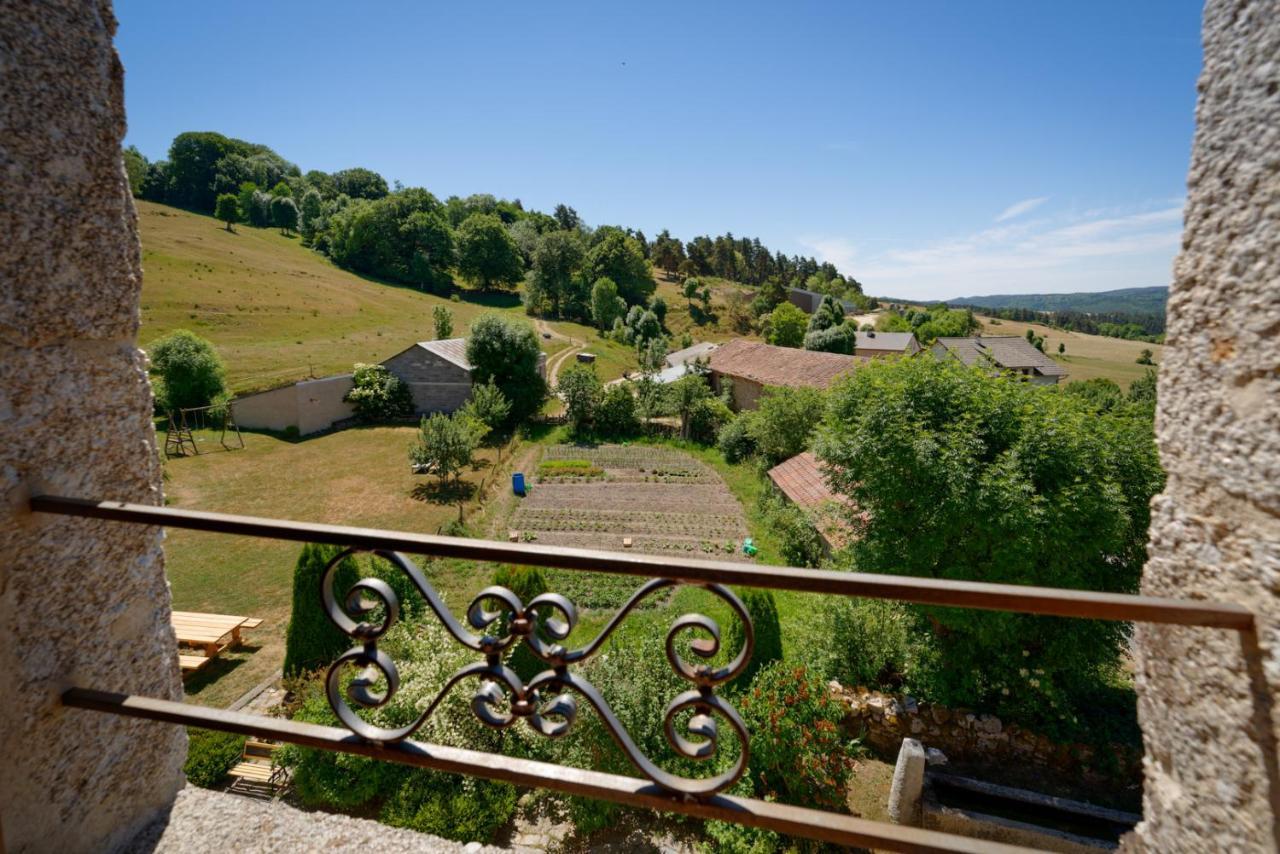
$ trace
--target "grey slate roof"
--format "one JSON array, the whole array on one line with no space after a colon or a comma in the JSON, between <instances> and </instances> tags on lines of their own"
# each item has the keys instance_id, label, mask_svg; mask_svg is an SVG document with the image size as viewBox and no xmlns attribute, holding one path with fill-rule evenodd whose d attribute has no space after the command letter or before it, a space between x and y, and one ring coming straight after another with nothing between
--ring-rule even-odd
<instances>
[{"instance_id":1,"label":"grey slate roof","mask_svg":"<svg viewBox=\"0 0 1280 854\"><path fill-rule=\"evenodd\" d=\"M435 354L465 370L470 371L473 367L466 358L466 338L452 338L438 340L418 342L417 346L421 347Z\"/></svg>"},{"instance_id":2,"label":"grey slate roof","mask_svg":"<svg viewBox=\"0 0 1280 854\"><path fill-rule=\"evenodd\" d=\"M856 334L856 349L889 350L901 352L907 352L915 336L910 332L860 332Z\"/></svg>"},{"instance_id":3,"label":"grey slate roof","mask_svg":"<svg viewBox=\"0 0 1280 854\"><path fill-rule=\"evenodd\" d=\"M999 367L1010 369L1033 369L1039 374L1045 376L1066 376L1067 372L1061 366L1021 337L1015 336L962 337L938 338L936 342L966 365L973 365L988 359Z\"/></svg>"}]
</instances>

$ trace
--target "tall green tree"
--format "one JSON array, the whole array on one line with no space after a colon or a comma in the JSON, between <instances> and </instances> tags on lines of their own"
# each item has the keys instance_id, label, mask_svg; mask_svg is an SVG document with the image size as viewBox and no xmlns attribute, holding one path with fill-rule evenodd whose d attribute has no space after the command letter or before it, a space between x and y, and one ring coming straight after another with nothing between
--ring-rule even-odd
<instances>
[{"instance_id":1,"label":"tall green tree","mask_svg":"<svg viewBox=\"0 0 1280 854\"><path fill-rule=\"evenodd\" d=\"M486 313L471 325L467 340L467 359L473 366L473 384L483 384L493 381L511 405L511 419L520 421L536 413L541 407L546 397L546 384L539 372L541 350L537 335L528 323L496 313Z\"/></svg>"},{"instance_id":2,"label":"tall green tree","mask_svg":"<svg viewBox=\"0 0 1280 854\"><path fill-rule=\"evenodd\" d=\"M592 366L575 363L561 371L556 390L557 395L564 401L571 430L575 433L580 433L592 424L597 409L603 397L603 386Z\"/></svg>"},{"instance_id":3,"label":"tall green tree","mask_svg":"<svg viewBox=\"0 0 1280 854\"><path fill-rule=\"evenodd\" d=\"M647 262L637 240L616 227L608 226L598 230L595 236L595 242L586 255L585 268L589 280L594 282L601 278L611 279L617 286L618 292L629 305L643 304L656 288Z\"/></svg>"},{"instance_id":4,"label":"tall green tree","mask_svg":"<svg viewBox=\"0 0 1280 854\"><path fill-rule=\"evenodd\" d=\"M152 374L160 380L155 394L163 406L170 410L199 407L209 405L225 395L225 368L211 343L187 330L180 329L152 343L149 349Z\"/></svg>"},{"instance_id":5,"label":"tall green tree","mask_svg":"<svg viewBox=\"0 0 1280 854\"><path fill-rule=\"evenodd\" d=\"M273 223L276 227L280 228L282 233L287 234L297 229L298 223L298 207L292 198L288 196L274 196L270 203L271 214Z\"/></svg>"},{"instance_id":6,"label":"tall green tree","mask_svg":"<svg viewBox=\"0 0 1280 854\"><path fill-rule=\"evenodd\" d=\"M235 195L228 193L224 193L217 198L215 209L215 218L225 223L226 230L230 232L234 231L233 224L238 221L240 217L238 201Z\"/></svg>"},{"instance_id":7,"label":"tall green tree","mask_svg":"<svg viewBox=\"0 0 1280 854\"><path fill-rule=\"evenodd\" d=\"M519 250L509 232L497 216L486 214L471 214L459 227L457 237L458 269L463 276L486 290L494 288L510 288L519 283L523 274Z\"/></svg>"},{"instance_id":8,"label":"tall green tree","mask_svg":"<svg viewBox=\"0 0 1280 854\"><path fill-rule=\"evenodd\" d=\"M461 411L468 417L483 425L488 437L494 436L507 421L511 410L511 404L491 378L487 383L473 385L469 399Z\"/></svg>"},{"instance_id":9,"label":"tall green tree","mask_svg":"<svg viewBox=\"0 0 1280 854\"><path fill-rule=\"evenodd\" d=\"M767 342L779 346L797 348L803 346L809 318L802 310L789 302L783 302L773 309L769 316Z\"/></svg>"},{"instance_id":10,"label":"tall green tree","mask_svg":"<svg viewBox=\"0 0 1280 854\"><path fill-rule=\"evenodd\" d=\"M389 188L385 179L377 173L368 169L356 167L335 172L330 177L336 194L345 195L353 199L357 198L373 200L383 198L389 194Z\"/></svg>"},{"instance_id":11,"label":"tall green tree","mask_svg":"<svg viewBox=\"0 0 1280 854\"><path fill-rule=\"evenodd\" d=\"M322 226L323 208L323 199L320 191L313 187L306 190L302 195L299 207L299 230L305 239L311 240Z\"/></svg>"},{"instance_id":12,"label":"tall green tree","mask_svg":"<svg viewBox=\"0 0 1280 854\"><path fill-rule=\"evenodd\" d=\"M453 336L453 318L452 313L449 309L442 305L438 305L433 308L433 324L434 338L437 340L447 339Z\"/></svg>"},{"instance_id":13,"label":"tall green tree","mask_svg":"<svg viewBox=\"0 0 1280 854\"><path fill-rule=\"evenodd\" d=\"M626 312L626 302L619 296L616 284L610 278L600 278L595 281L591 293L591 312L592 320L598 330L605 332L611 329L615 321L621 317Z\"/></svg>"},{"instance_id":14,"label":"tall green tree","mask_svg":"<svg viewBox=\"0 0 1280 854\"><path fill-rule=\"evenodd\" d=\"M134 197L142 196L143 183L146 177L149 165L147 159L136 147L131 145L123 151L122 156L131 192Z\"/></svg>"},{"instance_id":15,"label":"tall green tree","mask_svg":"<svg viewBox=\"0 0 1280 854\"><path fill-rule=\"evenodd\" d=\"M581 279L581 268L585 255L581 239L577 232L558 230L543 234L536 243L532 256L532 266L526 288L526 302L554 317L562 317L573 313L569 311L581 298L579 283Z\"/></svg>"},{"instance_id":16,"label":"tall green tree","mask_svg":"<svg viewBox=\"0 0 1280 854\"><path fill-rule=\"evenodd\" d=\"M339 655L357 643L334 625L324 610L321 598L321 581L326 565L343 550L332 545L304 544L294 568L292 608L286 634L286 646L283 673L291 677L328 667ZM360 576L355 558L348 555L334 570L333 590L340 603Z\"/></svg>"},{"instance_id":17,"label":"tall green tree","mask_svg":"<svg viewBox=\"0 0 1280 854\"><path fill-rule=\"evenodd\" d=\"M409 451L410 462L417 472L438 477L442 487L451 479L458 480L462 471L471 465L478 440L478 435L470 418L435 413L421 420L417 438Z\"/></svg>"},{"instance_id":18,"label":"tall green tree","mask_svg":"<svg viewBox=\"0 0 1280 854\"><path fill-rule=\"evenodd\" d=\"M1164 485L1150 421L1127 413L1100 413L1084 398L967 368L951 360L914 359L872 362L836 384L816 445L832 486L858 509L850 551L856 570L954 580L1037 585L1125 593L1137 592L1146 546L1150 499ZM913 662L906 677L913 690L938 702L987 708L1034 725L1057 726L1082 711L1121 667L1128 629L1124 624L916 605L905 606L917 646L905 656Z\"/></svg>"}]
</instances>

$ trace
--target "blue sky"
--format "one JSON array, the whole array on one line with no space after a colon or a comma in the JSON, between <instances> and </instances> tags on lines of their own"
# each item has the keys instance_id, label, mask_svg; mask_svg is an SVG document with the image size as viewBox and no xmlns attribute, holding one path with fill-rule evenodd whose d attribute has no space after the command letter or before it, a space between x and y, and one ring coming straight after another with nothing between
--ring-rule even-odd
<instances>
[{"instance_id":1,"label":"blue sky","mask_svg":"<svg viewBox=\"0 0 1280 854\"><path fill-rule=\"evenodd\" d=\"M771 248L828 259L875 294L932 299L991 293L1091 290L1167 284L1178 241L1200 61L1200 2L1028 2L575 4L459 3L167 3L119 0L117 44L126 70L127 140L153 159L163 157L173 136L184 130L214 130L269 145L304 169L364 166L442 197L488 191L545 210L566 201L591 224L621 224L687 238L703 233L757 236Z\"/></svg>"}]
</instances>

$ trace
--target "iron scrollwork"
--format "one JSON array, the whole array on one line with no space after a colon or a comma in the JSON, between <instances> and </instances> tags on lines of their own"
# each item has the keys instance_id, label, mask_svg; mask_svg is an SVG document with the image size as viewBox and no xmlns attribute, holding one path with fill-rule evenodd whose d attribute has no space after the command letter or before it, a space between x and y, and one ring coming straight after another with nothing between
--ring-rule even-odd
<instances>
[{"instance_id":1,"label":"iron scrollwork","mask_svg":"<svg viewBox=\"0 0 1280 854\"><path fill-rule=\"evenodd\" d=\"M676 618L666 636L666 656L674 671L693 686L670 701L663 720L665 739L680 756L702 761L716 756L720 734L717 716L727 722L739 746L737 759L729 769L707 779L682 777L657 766L634 742L596 687L569 668L595 655L630 612L651 595L680 583L659 577L643 584L590 642L572 651L563 645L578 624L577 608L565 596L548 592L524 603L506 587L491 586L476 594L465 614L472 633L456 618L416 564L398 552L372 551L407 575L453 640L485 657L456 671L412 723L392 729L375 726L360 718L347 700L367 709L385 706L400 688L396 662L377 644L400 617L400 602L389 584L379 578L364 578L353 585L340 602L333 588L335 571L343 559L366 550L349 549L329 561L322 578L321 597L329 619L358 644L335 660L325 677L328 701L342 723L355 734L373 743L395 743L408 737L424 724L457 683L470 678L481 681L471 700L472 711L482 723L501 730L523 718L535 732L552 739L569 733L577 717L579 696L591 705L615 741L641 773L664 789L684 795L708 796L731 787L745 771L749 756L747 728L735 708L714 691L740 674L750 661L754 639L749 613L734 592L719 584L699 585L726 603L742 623L744 644L733 659L720 667L710 664L721 648L720 628L714 619L696 613ZM503 663L503 654L521 642L548 667L525 684L517 673ZM683 633L701 631L710 638L693 638L687 647L703 662L690 663L681 656L676 643ZM348 665L361 668L360 672L343 689L343 671ZM362 620L380 609L382 617L374 623ZM679 717L691 713L680 733Z\"/></svg>"}]
</instances>

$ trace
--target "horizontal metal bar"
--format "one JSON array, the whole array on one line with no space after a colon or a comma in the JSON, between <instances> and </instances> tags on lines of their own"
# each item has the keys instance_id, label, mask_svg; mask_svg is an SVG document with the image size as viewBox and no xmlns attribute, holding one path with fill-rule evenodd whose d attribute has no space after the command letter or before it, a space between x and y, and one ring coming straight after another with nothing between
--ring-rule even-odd
<instances>
[{"instance_id":1,"label":"horizontal metal bar","mask_svg":"<svg viewBox=\"0 0 1280 854\"><path fill-rule=\"evenodd\" d=\"M260 737L330 751L352 753L438 771L468 775L614 802L634 807L673 812L761 828L788 835L843 845L904 852L979 852L983 854L1014 854L1032 849L910 827L892 825L829 812L738 797L721 795L702 800L674 795L645 780L452 747L408 741L384 746L361 740L347 730L139 696L73 687L62 694L63 706Z\"/></svg>"},{"instance_id":2,"label":"horizontal metal bar","mask_svg":"<svg viewBox=\"0 0 1280 854\"><path fill-rule=\"evenodd\" d=\"M723 584L893 600L923 604L1095 619L1187 625L1242 630L1253 627L1253 613L1236 604L1029 586L768 566L750 566L740 563L512 543L283 520L138 504L53 496L35 496L30 501L31 510L37 512L286 540L398 551L444 557L532 565L633 576L671 578L686 582Z\"/></svg>"}]
</instances>

